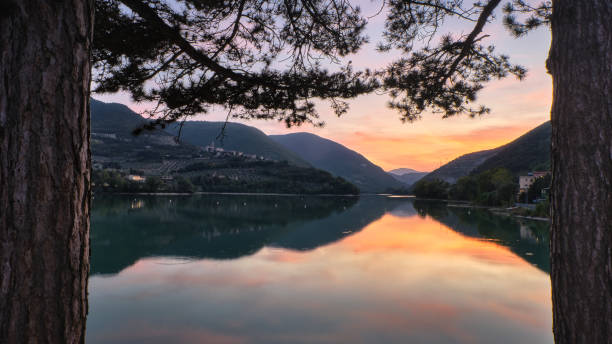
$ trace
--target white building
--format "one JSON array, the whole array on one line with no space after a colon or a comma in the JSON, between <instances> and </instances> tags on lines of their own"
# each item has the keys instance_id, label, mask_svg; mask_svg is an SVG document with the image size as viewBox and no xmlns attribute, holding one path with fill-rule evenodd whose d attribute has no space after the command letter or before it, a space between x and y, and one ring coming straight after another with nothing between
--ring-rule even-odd
<instances>
[{"instance_id":1,"label":"white building","mask_svg":"<svg viewBox=\"0 0 612 344\"><path fill-rule=\"evenodd\" d=\"M130 181L141 183L145 181L145 178L143 176L137 175L127 175L126 179L127 178Z\"/></svg>"},{"instance_id":2,"label":"white building","mask_svg":"<svg viewBox=\"0 0 612 344\"><path fill-rule=\"evenodd\" d=\"M519 176L519 186L520 192L526 192L528 189L534 182L537 178L543 177L550 173L551 172L545 171L539 171L535 172L532 172L525 176Z\"/></svg>"}]
</instances>

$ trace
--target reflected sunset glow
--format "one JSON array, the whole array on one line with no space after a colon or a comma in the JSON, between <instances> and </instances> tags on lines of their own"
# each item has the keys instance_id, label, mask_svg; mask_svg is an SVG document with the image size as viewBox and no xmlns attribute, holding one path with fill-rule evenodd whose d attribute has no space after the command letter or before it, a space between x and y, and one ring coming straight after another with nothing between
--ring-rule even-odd
<instances>
[{"instance_id":1,"label":"reflected sunset glow","mask_svg":"<svg viewBox=\"0 0 612 344\"><path fill-rule=\"evenodd\" d=\"M116 275L108 277L94 276L90 279L91 310L88 343L101 343L111 339L116 342L155 343L171 337L173 342L258 343L552 343L549 276L499 242L466 236L429 216L398 216L386 213L360 230L334 243L303 251L265 245L254 254L230 260L155 258L142 258Z\"/></svg>"}]
</instances>

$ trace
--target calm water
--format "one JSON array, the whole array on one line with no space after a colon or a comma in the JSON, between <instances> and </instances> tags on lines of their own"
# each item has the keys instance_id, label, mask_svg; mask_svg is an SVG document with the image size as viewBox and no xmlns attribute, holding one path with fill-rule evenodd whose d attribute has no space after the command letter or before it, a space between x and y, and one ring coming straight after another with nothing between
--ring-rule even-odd
<instances>
[{"instance_id":1,"label":"calm water","mask_svg":"<svg viewBox=\"0 0 612 344\"><path fill-rule=\"evenodd\" d=\"M552 343L547 224L518 221L480 211L448 207L443 204L377 196L363 196L359 198L207 195L190 197L98 197L94 202L92 218L92 266L89 289L88 343L547 343Z\"/></svg>"}]
</instances>

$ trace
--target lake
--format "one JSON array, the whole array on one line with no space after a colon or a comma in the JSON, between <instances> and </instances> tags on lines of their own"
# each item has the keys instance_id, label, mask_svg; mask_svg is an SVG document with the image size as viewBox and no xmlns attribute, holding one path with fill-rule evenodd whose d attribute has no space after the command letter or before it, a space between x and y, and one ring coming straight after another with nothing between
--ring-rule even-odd
<instances>
[{"instance_id":1,"label":"lake","mask_svg":"<svg viewBox=\"0 0 612 344\"><path fill-rule=\"evenodd\" d=\"M89 310L86 339L88 343L500 343L553 343L549 268L549 232L547 223L526 221L495 215L483 210L449 207L442 203L384 196L330 197L254 195L133 196L95 196L91 219L91 276L89 280Z\"/></svg>"}]
</instances>

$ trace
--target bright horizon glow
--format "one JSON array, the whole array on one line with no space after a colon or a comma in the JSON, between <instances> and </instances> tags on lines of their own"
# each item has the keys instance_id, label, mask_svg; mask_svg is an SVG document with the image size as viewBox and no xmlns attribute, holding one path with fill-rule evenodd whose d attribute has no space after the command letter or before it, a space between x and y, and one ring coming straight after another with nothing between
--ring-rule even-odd
<instances>
[{"instance_id":1,"label":"bright horizon glow","mask_svg":"<svg viewBox=\"0 0 612 344\"><path fill-rule=\"evenodd\" d=\"M503 245L466 236L428 216L397 216L387 213L355 233L336 242L303 251L267 246L248 256L227 260L201 259L189 260L166 257L142 258L115 275L95 275L90 278L90 315L88 319L88 343L120 342L251 343L355 343L369 342L403 343L552 343L551 327L550 280L548 275Z\"/></svg>"},{"instance_id":2,"label":"bright horizon glow","mask_svg":"<svg viewBox=\"0 0 612 344\"><path fill-rule=\"evenodd\" d=\"M546 28L540 29L523 38L515 39L502 27L499 12L496 21L485 26L484 32L490 35L483 44L495 43L497 50L510 56L512 62L526 66L529 71L525 80L520 82L512 77L487 83L478 96L476 104L484 104L491 108L491 113L474 119L461 115L442 120L439 115L424 112L422 120L402 125L397 112L387 107L388 95L369 94L349 101L351 106L348 113L341 118L336 118L326 102L318 102L317 110L326 124L322 129L308 125L287 129L283 123L268 121L235 121L259 128L267 134L283 134L297 132L309 132L330 139L358 152L385 170L404 167L424 171L430 171L461 155L484 149L491 149L509 142L537 126L550 119L550 105L552 101L552 82L544 67L550 43L550 31ZM382 54L375 51L375 43L380 39L383 26L384 16L380 15L370 19L367 31L371 43L363 47L359 53L350 57L355 70L382 67L391 62L398 53ZM126 93L95 95L94 98L107 102L123 103L137 112L147 109L147 105L134 103ZM224 121L227 113L219 108L205 115L196 116L193 120ZM361 1L362 12L367 16L376 13L379 5L371 1ZM446 26L456 32L467 32L469 27L451 23Z\"/></svg>"}]
</instances>

